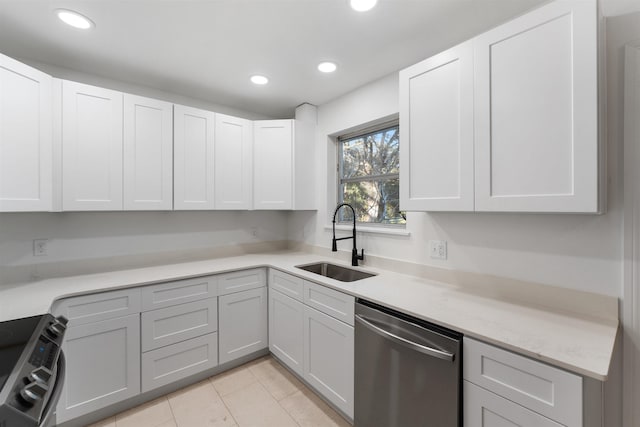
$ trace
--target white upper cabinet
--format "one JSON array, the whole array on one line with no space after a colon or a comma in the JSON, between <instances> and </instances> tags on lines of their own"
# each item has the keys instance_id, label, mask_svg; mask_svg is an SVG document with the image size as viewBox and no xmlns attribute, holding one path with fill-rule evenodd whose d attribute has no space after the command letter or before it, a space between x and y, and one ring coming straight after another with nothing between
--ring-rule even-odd
<instances>
[{"instance_id":1,"label":"white upper cabinet","mask_svg":"<svg viewBox=\"0 0 640 427\"><path fill-rule=\"evenodd\" d=\"M250 209L252 205L252 180L253 124L248 120L216 113L215 126L215 209L226 209L231 210Z\"/></svg>"},{"instance_id":2,"label":"white upper cabinet","mask_svg":"<svg viewBox=\"0 0 640 427\"><path fill-rule=\"evenodd\" d=\"M595 0L568 0L553 2L493 29L473 39L400 72L400 125L402 134L400 196L401 208L405 210L430 211L563 212L598 213L604 206L602 147L599 143L598 78L598 18Z\"/></svg>"},{"instance_id":3,"label":"white upper cabinet","mask_svg":"<svg viewBox=\"0 0 640 427\"><path fill-rule=\"evenodd\" d=\"M124 210L172 210L173 170L173 130L172 103L126 94L124 94Z\"/></svg>"},{"instance_id":4,"label":"white upper cabinet","mask_svg":"<svg viewBox=\"0 0 640 427\"><path fill-rule=\"evenodd\" d=\"M52 77L3 55L0 55L0 211L47 211L52 209Z\"/></svg>"},{"instance_id":5,"label":"white upper cabinet","mask_svg":"<svg viewBox=\"0 0 640 427\"><path fill-rule=\"evenodd\" d=\"M123 152L123 95L119 92L69 81L62 81L62 136L63 210L79 211L90 210L122 210L123 204L122 156Z\"/></svg>"},{"instance_id":6,"label":"white upper cabinet","mask_svg":"<svg viewBox=\"0 0 640 427\"><path fill-rule=\"evenodd\" d=\"M262 120L254 122L254 208L260 210L293 209L293 156L294 120Z\"/></svg>"},{"instance_id":7,"label":"white upper cabinet","mask_svg":"<svg viewBox=\"0 0 640 427\"><path fill-rule=\"evenodd\" d=\"M174 105L174 210L209 210L214 209L214 137L215 113L179 105Z\"/></svg>"},{"instance_id":8,"label":"white upper cabinet","mask_svg":"<svg viewBox=\"0 0 640 427\"><path fill-rule=\"evenodd\" d=\"M555 1L479 36L475 41L475 101L476 211L571 212L598 212L599 165L598 160L598 60L597 10L595 1Z\"/></svg>"},{"instance_id":9,"label":"white upper cabinet","mask_svg":"<svg viewBox=\"0 0 640 427\"><path fill-rule=\"evenodd\" d=\"M455 47L406 69L400 72L400 128L402 132L402 147L400 151L400 201L402 210L451 211L472 211L474 206L473 145L473 43L470 41Z\"/></svg>"}]
</instances>

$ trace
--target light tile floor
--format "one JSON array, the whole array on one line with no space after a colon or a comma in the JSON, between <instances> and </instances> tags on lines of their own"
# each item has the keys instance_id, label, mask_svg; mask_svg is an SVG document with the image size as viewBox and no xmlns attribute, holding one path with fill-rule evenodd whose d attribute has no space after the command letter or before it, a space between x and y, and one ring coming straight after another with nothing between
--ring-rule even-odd
<instances>
[{"instance_id":1,"label":"light tile floor","mask_svg":"<svg viewBox=\"0 0 640 427\"><path fill-rule=\"evenodd\" d=\"M94 424L89 427L252 427L350 427L344 419L269 355L167 395Z\"/></svg>"}]
</instances>

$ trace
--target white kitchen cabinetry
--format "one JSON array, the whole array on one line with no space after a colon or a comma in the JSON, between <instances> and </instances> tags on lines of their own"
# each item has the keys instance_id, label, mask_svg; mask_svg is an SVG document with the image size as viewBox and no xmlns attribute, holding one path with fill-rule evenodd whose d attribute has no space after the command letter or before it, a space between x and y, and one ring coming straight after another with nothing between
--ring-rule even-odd
<instances>
[{"instance_id":1,"label":"white kitchen cabinetry","mask_svg":"<svg viewBox=\"0 0 640 427\"><path fill-rule=\"evenodd\" d=\"M254 175L253 179L254 189L254 208L258 210L297 210L314 209L314 177L314 125L307 121L299 120L263 120L254 122Z\"/></svg>"},{"instance_id":2,"label":"white kitchen cabinetry","mask_svg":"<svg viewBox=\"0 0 640 427\"><path fill-rule=\"evenodd\" d=\"M215 205L214 194L214 139L215 113L179 105L174 105L174 210L213 210Z\"/></svg>"},{"instance_id":3,"label":"white kitchen cabinetry","mask_svg":"<svg viewBox=\"0 0 640 427\"><path fill-rule=\"evenodd\" d=\"M599 165L598 160L598 55L597 10L595 1L555 1L479 36L475 40L475 70L476 211L576 212L598 212Z\"/></svg>"},{"instance_id":4,"label":"white kitchen cabinetry","mask_svg":"<svg viewBox=\"0 0 640 427\"><path fill-rule=\"evenodd\" d=\"M354 400L354 328L330 316L308 306L304 306L304 379L348 416L353 418Z\"/></svg>"},{"instance_id":5,"label":"white kitchen cabinetry","mask_svg":"<svg viewBox=\"0 0 640 427\"><path fill-rule=\"evenodd\" d=\"M402 210L449 211L472 211L474 207L473 140L473 42L469 41L419 63L400 72L400 103L401 107L400 126L402 137L400 180L400 197Z\"/></svg>"},{"instance_id":6,"label":"white kitchen cabinetry","mask_svg":"<svg viewBox=\"0 0 640 427\"><path fill-rule=\"evenodd\" d=\"M262 268L257 268L218 275L219 309L219 360L221 364L252 353L268 347L268 307L266 283L266 270Z\"/></svg>"},{"instance_id":7,"label":"white kitchen cabinetry","mask_svg":"<svg viewBox=\"0 0 640 427\"><path fill-rule=\"evenodd\" d=\"M252 209L252 184L253 172L252 168L253 156L253 123L248 120L216 113L215 124L215 209L240 210Z\"/></svg>"},{"instance_id":8,"label":"white kitchen cabinetry","mask_svg":"<svg viewBox=\"0 0 640 427\"><path fill-rule=\"evenodd\" d=\"M10 58L0 54L0 212L21 211L50 211L52 207L52 77Z\"/></svg>"},{"instance_id":9,"label":"white kitchen cabinetry","mask_svg":"<svg viewBox=\"0 0 640 427\"><path fill-rule=\"evenodd\" d=\"M598 21L596 0L571 0L552 2L493 29L471 40L400 72L400 125L404 136L401 157L400 199L402 209L437 211L562 212L598 213L604 206L602 146L599 142L598 79Z\"/></svg>"},{"instance_id":10,"label":"white kitchen cabinetry","mask_svg":"<svg viewBox=\"0 0 640 427\"><path fill-rule=\"evenodd\" d=\"M123 95L119 92L69 81L62 81L62 144L63 210L70 211L103 210L122 210L123 206Z\"/></svg>"},{"instance_id":11,"label":"white kitchen cabinetry","mask_svg":"<svg viewBox=\"0 0 640 427\"><path fill-rule=\"evenodd\" d=\"M124 94L124 210L171 210L173 205L173 104L162 101L126 94Z\"/></svg>"},{"instance_id":12,"label":"white kitchen cabinetry","mask_svg":"<svg viewBox=\"0 0 640 427\"><path fill-rule=\"evenodd\" d=\"M465 427L565 427L561 424L557 423L534 412L486 390L479 387L467 381L463 381L464 393L464 411Z\"/></svg>"},{"instance_id":13,"label":"white kitchen cabinetry","mask_svg":"<svg viewBox=\"0 0 640 427\"><path fill-rule=\"evenodd\" d=\"M304 374L303 365L304 349L304 335L303 331L304 321L304 307L303 303L288 296L274 289L270 282L269 297L269 349L282 363L286 364L289 368L302 377Z\"/></svg>"},{"instance_id":14,"label":"white kitchen cabinetry","mask_svg":"<svg viewBox=\"0 0 640 427\"><path fill-rule=\"evenodd\" d=\"M294 121L290 120L265 120L254 122L254 209L292 209L293 201L293 143Z\"/></svg>"},{"instance_id":15,"label":"white kitchen cabinetry","mask_svg":"<svg viewBox=\"0 0 640 427\"><path fill-rule=\"evenodd\" d=\"M268 347L268 316L267 287L254 289L225 295L219 297L219 322L220 326L219 337L219 363L224 363Z\"/></svg>"},{"instance_id":16,"label":"white kitchen cabinetry","mask_svg":"<svg viewBox=\"0 0 640 427\"><path fill-rule=\"evenodd\" d=\"M272 353L293 371L297 373L318 392L348 416L353 418L354 402L354 307L355 297L273 269L269 273L269 346Z\"/></svg>"},{"instance_id":17,"label":"white kitchen cabinetry","mask_svg":"<svg viewBox=\"0 0 640 427\"><path fill-rule=\"evenodd\" d=\"M54 315L67 317L69 321L62 348L66 357L66 369L64 386L57 408L57 421L62 422L72 419L137 395L140 391L140 289L133 288L116 291L85 295L56 301L53 305L51 311Z\"/></svg>"},{"instance_id":18,"label":"white kitchen cabinetry","mask_svg":"<svg viewBox=\"0 0 640 427\"><path fill-rule=\"evenodd\" d=\"M465 337L463 343L463 361L465 424L470 427L488 426L517 425L524 427L553 426L579 427L583 426L583 382L581 377L565 371L484 343ZM513 424L507 424L504 420L508 420Z\"/></svg>"}]
</instances>

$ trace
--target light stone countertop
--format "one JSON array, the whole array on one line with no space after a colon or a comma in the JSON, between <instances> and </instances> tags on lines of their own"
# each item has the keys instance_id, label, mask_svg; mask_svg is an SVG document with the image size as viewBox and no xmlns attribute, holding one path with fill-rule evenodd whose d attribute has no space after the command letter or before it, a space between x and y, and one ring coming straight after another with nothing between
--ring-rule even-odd
<instances>
[{"instance_id":1,"label":"light stone countertop","mask_svg":"<svg viewBox=\"0 0 640 427\"><path fill-rule=\"evenodd\" d=\"M53 302L60 298L161 282L256 267L272 267L355 296L363 298L414 316L458 331L468 336L482 340L567 370L602 381L607 379L618 328L618 319L609 319L539 306L518 301L491 297L483 293L481 288L454 285L366 266L361 269L378 274L377 276L350 283L330 279L299 269L294 266L320 261L326 261L347 266L344 262L305 252L282 251L262 254L254 254L160 266L50 279L34 282L0 286L0 321L38 315L48 312Z\"/></svg>"}]
</instances>

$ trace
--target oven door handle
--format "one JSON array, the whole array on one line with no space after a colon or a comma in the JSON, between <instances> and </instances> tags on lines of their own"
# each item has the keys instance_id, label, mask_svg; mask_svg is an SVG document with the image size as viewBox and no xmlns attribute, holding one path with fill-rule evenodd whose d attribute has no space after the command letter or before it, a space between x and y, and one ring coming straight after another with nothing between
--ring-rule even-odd
<instances>
[{"instance_id":1,"label":"oven door handle","mask_svg":"<svg viewBox=\"0 0 640 427\"><path fill-rule=\"evenodd\" d=\"M380 327L375 325L361 316L356 314L354 319L360 324L387 339L398 344L426 355L453 362L455 358L454 354L417 343L392 333Z\"/></svg>"},{"instance_id":2,"label":"oven door handle","mask_svg":"<svg viewBox=\"0 0 640 427\"><path fill-rule=\"evenodd\" d=\"M64 353L60 351L57 363L57 370L55 378L55 382L53 390L49 397L44 414L42 415L39 427L45 427L50 426L50 418L54 412L61 394L64 383L66 367L66 363Z\"/></svg>"}]
</instances>

